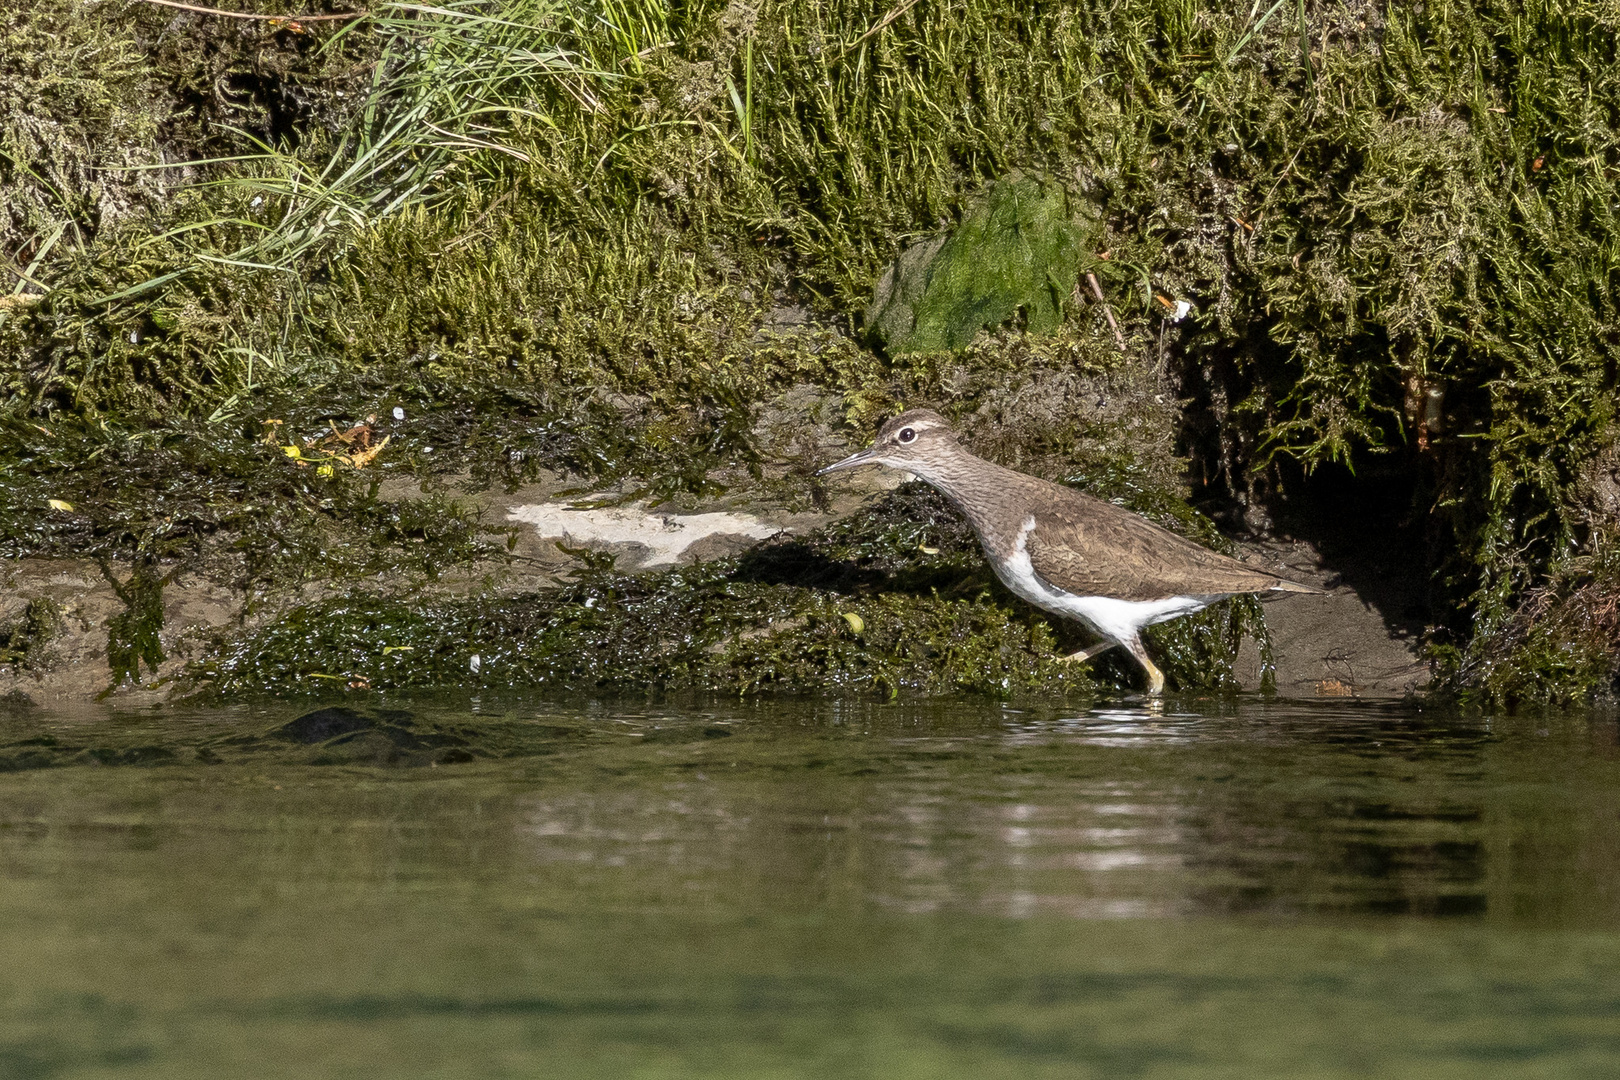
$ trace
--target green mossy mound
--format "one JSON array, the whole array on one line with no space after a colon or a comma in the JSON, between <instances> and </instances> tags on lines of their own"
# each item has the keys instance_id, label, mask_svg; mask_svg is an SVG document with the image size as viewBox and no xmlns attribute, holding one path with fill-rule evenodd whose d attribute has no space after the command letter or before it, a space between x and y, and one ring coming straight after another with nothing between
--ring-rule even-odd
<instances>
[{"instance_id":1,"label":"green mossy mound","mask_svg":"<svg viewBox=\"0 0 1620 1080\"><path fill-rule=\"evenodd\" d=\"M739 583L718 571L604 581L599 588L494 601L420 604L371 598L296 610L265 632L229 648L205 674L220 693L317 691L331 685L385 689L463 684L652 692L692 689L739 693L775 692L1059 694L1090 691L1090 680L1080 668L1067 669L1050 655L1050 637L1009 618L1008 611L983 601L947 602L885 595L851 603L798 590ZM844 614L864 620L858 634Z\"/></svg>"},{"instance_id":2,"label":"green mossy mound","mask_svg":"<svg viewBox=\"0 0 1620 1080\"><path fill-rule=\"evenodd\" d=\"M1590 3L1322 4L1217 11L1168 0L905 7L886 17L852 0L553 8L536 0L492 1L498 20L403 12L385 5L348 31L311 23L307 33L183 13L52 0L7 14L0 92L56 143L13 118L0 136L5 259L15 285L0 314L0 406L20 424L94 421L157 434L207 420L248 429L345 384L395 388L452 433L429 444L499 476L551 453L593 476L638 469L656 494L709 493L770 463L755 433L761 412L801 385L838 398L852 438L900 403L940 404L1005 460L1059 477L1085 423L1079 404L1038 419L1021 395L1063 379L1067 353L1100 372L1114 347L1101 308L1043 278L1026 295L1046 289L1064 325L1051 346L1001 328L958 350L877 357L851 344L882 271L921 239L961 225L1010 176L1055 177L1069 205L1099 208L1095 263L1137 368L1165 371L1195 482L1209 498L1286 498L1292 471L1381 462L1409 484L1437 577L1435 638L1470 656L1533 612L1538 589L1590 556L1616 513L1591 495L1594 465L1616 445L1620 246L1620 16ZM387 169L361 167L386 135L414 132ZM1001 353L1017 359L999 390L986 362ZM6 501L0 518L42 514L37 501ZM512 433L517 461L479 448ZM445 71L476 72L448 95ZM46 494L12 484L6 500Z\"/></svg>"},{"instance_id":3,"label":"green mossy mound","mask_svg":"<svg viewBox=\"0 0 1620 1080\"><path fill-rule=\"evenodd\" d=\"M1620 696L1620 546L1611 541L1593 558L1571 560L1549 583L1532 591L1506 624L1480 636L1469 651L1452 659L1456 672L1449 690L1467 703L1490 706L1570 705L1582 703L1595 689L1611 697Z\"/></svg>"},{"instance_id":4,"label":"green mossy mound","mask_svg":"<svg viewBox=\"0 0 1620 1080\"><path fill-rule=\"evenodd\" d=\"M959 225L950 232L910 247L879 279L864 316L867 329L892 353L953 351L967 347L980 332L1017 320L1032 334L1052 333L1060 324L1083 267L1091 264L1091 222L1075 221L1064 189L1047 178L1016 178L994 183L980 204L968 210Z\"/></svg>"}]
</instances>

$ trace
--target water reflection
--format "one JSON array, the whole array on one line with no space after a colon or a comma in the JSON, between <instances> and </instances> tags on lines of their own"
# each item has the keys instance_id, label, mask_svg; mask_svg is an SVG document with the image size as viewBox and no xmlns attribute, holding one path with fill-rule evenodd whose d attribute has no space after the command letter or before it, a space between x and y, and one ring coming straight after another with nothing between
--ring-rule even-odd
<instances>
[{"instance_id":1,"label":"water reflection","mask_svg":"<svg viewBox=\"0 0 1620 1080\"><path fill-rule=\"evenodd\" d=\"M645 902L772 903L929 913L948 911L1018 917L1040 914L1126 918L1222 913L1519 916L1535 907L1546 849L1524 850L1523 829L1548 830L1548 815L1569 826L1568 789L1516 790L1505 778L1535 765L1546 745L1493 736L1484 723L1390 717L1376 712L1275 709L1256 716L1161 715L1117 708L1076 715L917 716L844 707L787 743L780 727L753 731L721 748L689 745L628 786L522 794L520 834L537 864L616 869L618 878L580 871L566 887L619 895L633 877ZM1620 838L1613 815L1595 814L1583 823L1584 835L1610 853ZM1607 890L1577 902L1566 891L1551 903L1564 909L1583 902L1600 921L1615 916L1614 898ZM1595 769L1600 760L1567 741L1562 748ZM1567 885L1576 872L1554 872Z\"/></svg>"},{"instance_id":2,"label":"water reflection","mask_svg":"<svg viewBox=\"0 0 1620 1080\"><path fill-rule=\"evenodd\" d=\"M1531 925L1610 925L1620 920L1620 818L1612 810L1620 767L1613 716L1472 720L1392 707L1217 702L1163 712L1114 705L1083 712L962 704L764 703L684 709L587 703L562 708L488 697L469 704L393 703L376 731L332 722L349 742L289 743L285 708L201 715L7 720L0 758L17 778L112 766L143 770L146 806L183 806L197 777L216 774L231 746L249 755L232 768L281 768L293 789L306 788L327 767L380 767L378 792L433 792L434 819L352 837L345 859L384 859L384 839L407 829L432 840L458 834L512 861L479 872L519 874L559 905L588 904L611 910L819 911L1123 917L1237 914L1303 917L1352 915L1490 918ZM67 836L38 806L49 785L19 782L0 790L0 855L18 865ZM171 844L158 816L129 808L74 826L80 836L120 836L132 852ZM380 779L442 764L444 785L404 787Z\"/></svg>"},{"instance_id":3,"label":"water reflection","mask_svg":"<svg viewBox=\"0 0 1620 1080\"><path fill-rule=\"evenodd\" d=\"M1613 717L1468 720L1386 708L1218 702L1157 714L1117 707L1085 713L976 704L732 703L684 709L485 696L477 702L388 702L366 718L271 707L191 714L0 718L0 1074L26 1076L740 1076L1298 1077L1423 1076L1601 1076L1614 1071L1613 972L1620 963L1620 763Z\"/></svg>"},{"instance_id":4,"label":"water reflection","mask_svg":"<svg viewBox=\"0 0 1620 1080\"><path fill-rule=\"evenodd\" d=\"M1192 741L1199 736L1198 724L1205 718L1192 714L1164 714L1162 710L1113 708L1100 709L1086 715L1051 719L1027 719L1008 725L1007 736L1013 742L1034 743L1061 736L1100 746L1130 746L1143 739L1179 741Z\"/></svg>"}]
</instances>

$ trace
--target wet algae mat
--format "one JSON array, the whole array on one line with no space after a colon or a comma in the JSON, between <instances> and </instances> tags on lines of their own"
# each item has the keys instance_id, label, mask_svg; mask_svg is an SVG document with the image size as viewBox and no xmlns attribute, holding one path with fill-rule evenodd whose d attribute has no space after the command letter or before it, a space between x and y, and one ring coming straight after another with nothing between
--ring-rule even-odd
<instances>
[{"instance_id":1,"label":"wet algae mat","mask_svg":"<svg viewBox=\"0 0 1620 1080\"><path fill-rule=\"evenodd\" d=\"M475 699L398 699L317 710L278 706L10 717L0 727L9 763L0 786L0 1073L8 1077L343 1076L1600 1077L1620 1054L1614 971L1620 959L1620 831L1611 800L1620 772L1614 716L1479 720L1367 707L1245 702L1148 714L1120 705L1062 712L991 705L815 701L652 707L484 695ZM32 768L16 754L48 743L78 756Z\"/></svg>"}]
</instances>

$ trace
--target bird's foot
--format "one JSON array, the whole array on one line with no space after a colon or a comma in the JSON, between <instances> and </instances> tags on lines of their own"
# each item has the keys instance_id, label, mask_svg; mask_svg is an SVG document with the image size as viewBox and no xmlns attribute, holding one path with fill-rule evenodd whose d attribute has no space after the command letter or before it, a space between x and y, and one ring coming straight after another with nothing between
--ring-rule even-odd
<instances>
[{"instance_id":1,"label":"bird's foot","mask_svg":"<svg viewBox=\"0 0 1620 1080\"><path fill-rule=\"evenodd\" d=\"M1150 697L1157 698L1162 697L1165 686L1165 679L1163 673L1155 666L1148 666L1149 682L1147 692Z\"/></svg>"},{"instance_id":2,"label":"bird's foot","mask_svg":"<svg viewBox=\"0 0 1620 1080\"><path fill-rule=\"evenodd\" d=\"M1148 679L1147 693L1151 697L1158 697L1162 695L1165 687L1165 677L1161 670L1155 665L1143 646L1139 637L1133 637L1129 641L1122 643L1143 669Z\"/></svg>"}]
</instances>

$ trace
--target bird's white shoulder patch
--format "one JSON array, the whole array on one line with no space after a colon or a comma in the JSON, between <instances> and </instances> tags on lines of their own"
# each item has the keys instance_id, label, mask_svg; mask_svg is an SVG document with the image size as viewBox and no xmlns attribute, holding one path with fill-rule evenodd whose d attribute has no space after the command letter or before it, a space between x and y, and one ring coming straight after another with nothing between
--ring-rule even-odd
<instances>
[{"instance_id":1,"label":"bird's white shoulder patch","mask_svg":"<svg viewBox=\"0 0 1620 1080\"><path fill-rule=\"evenodd\" d=\"M1076 618L1102 637L1117 642L1127 641L1135 637L1143 627L1191 613L1208 605L1208 600L1201 597L1181 596L1149 601L1132 601L1100 596L1078 596L1055 587L1035 573L1028 550L1028 538L1038 525L1032 514L1026 519L1017 536L1012 556L1005 564L995 566L999 578L1017 596L1042 609Z\"/></svg>"}]
</instances>

